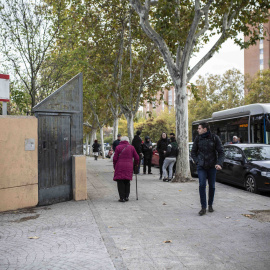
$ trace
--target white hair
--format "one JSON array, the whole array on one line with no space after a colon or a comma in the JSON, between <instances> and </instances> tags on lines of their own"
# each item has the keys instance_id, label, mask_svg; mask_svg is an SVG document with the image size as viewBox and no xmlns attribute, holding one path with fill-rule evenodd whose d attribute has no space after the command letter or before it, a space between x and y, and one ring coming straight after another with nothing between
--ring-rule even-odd
<instances>
[{"instance_id":1,"label":"white hair","mask_svg":"<svg viewBox=\"0 0 270 270\"><path fill-rule=\"evenodd\" d=\"M129 142L129 138L126 136L122 136L121 139L121 141L125 141Z\"/></svg>"}]
</instances>

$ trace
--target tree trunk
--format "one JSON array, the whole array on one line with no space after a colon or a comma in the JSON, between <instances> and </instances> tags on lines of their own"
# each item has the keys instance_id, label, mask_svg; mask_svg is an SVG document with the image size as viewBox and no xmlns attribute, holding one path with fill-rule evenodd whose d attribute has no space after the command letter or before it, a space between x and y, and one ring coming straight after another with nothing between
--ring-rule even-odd
<instances>
[{"instance_id":1,"label":"tree trunk","mask_svg":"<svg viewBox=\"0 0 270 270\"><path fill-rule=\"evenodd\" d=\"M125 115L127 120L127 125L128 135L130 142L131 143L134 137L134 117L132 113L130 111L127 116L127 114Z\"/></svg>"},{"instance_id":2,"label":"tree trunk","mask_svg":"<svg viewBox=\"0 0 270 270\"><path fill-rule=\"evenodd\" d=\"M181 85L178 81L175 85L175 93L177 101L176 104L178 104L175 111L176 115L176 131L177 141L179 148L179 154L177 159L176 168L176 173L175 177L174 182L185 182L191 179L190 171L189 158L188 134L188 98L186 86L186 81L184 80Z\"/></svg>"},{"instance_id":3,"label":"tree trunk","mask_svg":"<svg viewBox=\"0 0 270 270\"><path fill-rule=\"evenodd\" d=\"M101 144L101 146L102 158L105 159L104 144L103 131L103 127L101 127L100 130Z\"/></svg>"},{"instance_id":4,"label":"tree trunk","mask_svg":"<svg viewBox=\"0 0 270 270\"><path fill-rule=\"evenodd\" d=\"M87 132L86 137L86 156L89 156L89 135Z\"/></svg>"},{"instance_id":5,"label":"tree trunk","mask_svg":"<svg viewBox=\"0 0 270 270\"><path fill-rule=\"evenodd\" d=\"M117 116L114 117L113 130L113 140L114 142L117 138L118 132L118 126L119 120Z\"/></svg>"}]
</instances>

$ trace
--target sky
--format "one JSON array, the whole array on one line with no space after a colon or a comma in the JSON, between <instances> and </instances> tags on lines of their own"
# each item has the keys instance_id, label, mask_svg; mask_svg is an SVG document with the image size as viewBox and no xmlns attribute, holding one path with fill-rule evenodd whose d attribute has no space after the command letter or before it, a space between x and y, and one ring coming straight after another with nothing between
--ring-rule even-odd
<instances>
[{"instance_id":1,"label":"sky","mask_svg":"<svg viewBox=\"0 0 270 270\"><path fill-rule=\"evenodd\" d=\"M212 74L218 74L222 75L228 70L234 68L240 70L240 72L244 74L244 50L240 50L240 47L234 44L233 40L227 40L222 46L219 52L214 54L212 58L204 64L204 66L195 74L191 80L192 83L195 83L196 79L199 75L205 76L207 73ZM193 57L190 62L192 67L207 53L213 44L214 44L215 40L211 40L209 44L198 53L197 57Z\"/></svg>"}]
</instances>

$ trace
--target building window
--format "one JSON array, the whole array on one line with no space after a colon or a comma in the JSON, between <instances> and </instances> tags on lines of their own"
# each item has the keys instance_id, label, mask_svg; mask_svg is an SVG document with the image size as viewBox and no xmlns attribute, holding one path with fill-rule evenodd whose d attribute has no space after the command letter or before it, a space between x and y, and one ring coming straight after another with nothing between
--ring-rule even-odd
<instances>
[{"instance_id":1,"label":"building window","mask_svg":"<svg viewBox=\"0 0 270 270\"><path fill-rule=\"evenodd\" d=\"M263 59L260 59L260 65L263 65Z\"/></svg>"},{"instance_id":2,"label":"building window","mask_svg":"<svg viewBox=\"0 0 270 270\"><path fill-rule=\"evenodd\" d=\"M164 111L164 101L161 102L162 111Z\"/></svg>"}]
</instances>

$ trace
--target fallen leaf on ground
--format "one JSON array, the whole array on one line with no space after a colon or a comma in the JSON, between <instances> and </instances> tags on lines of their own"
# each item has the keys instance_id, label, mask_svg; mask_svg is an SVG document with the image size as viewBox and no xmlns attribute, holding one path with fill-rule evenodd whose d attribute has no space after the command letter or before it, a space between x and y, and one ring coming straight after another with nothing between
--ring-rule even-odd
<instances>
[{"instance_id":1,"label":"fallen leaf on ground","mask_svg":"<svg viewBox=\"0 0 270 270\"><path fill-rule=\"evenodd\" d=\"M39 239L39 237L35 236L31 237L27 237L30 239Z\"/></svg>"},{"instance_id":2,"label":"fallen leaf on ground","mask_svg":"<svg viewBox=\"0 0 270 270\"><path fill-rule=\"evenodd\" d=\"M181 191L183 190L178 190Z\"/></svg>"},{"instance_id":3,"label":"fallen leaf on ground","mask_svg":"<svg viewBox=\"0 0 270 270\"><path fill-rule=\"evenodd\" d=\"M163 203L163 205L168 205L165 203Z\"/></svg>"},{"instance_id":4,"label":"fallen leaf on ground","mask_svg":"<svg viewBox=\"0 0 270 270\"><path fill-rule=\"evenodd\" d=\"M171 240L168 240L164 241L164 243L172 243L172 241Z\"/></svg>"},{"instance_id":5,"label":"fallen leaf on ground","mask_svg":"<svg viewBox=\"0 0 270 270\"><path fill-rule=\"evenodd\" d=\"M231 217L226 217L226 219L229 219Z\"/></svg>"},{"instance_id":6,"label":"fallen leaf on ground","mask_svg":"<svg viewBox=\"0 0 270 270\"><path fill-rule=\"evenodd\" d=\"M114 228L112 226L108 226L108 228Z\"/></svg>"}]
</instances>

